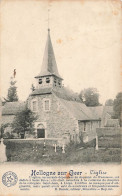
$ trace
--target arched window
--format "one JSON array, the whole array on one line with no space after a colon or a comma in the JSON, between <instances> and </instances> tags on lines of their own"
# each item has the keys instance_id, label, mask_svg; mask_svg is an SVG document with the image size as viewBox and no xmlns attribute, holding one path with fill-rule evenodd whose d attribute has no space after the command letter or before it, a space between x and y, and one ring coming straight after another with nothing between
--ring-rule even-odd
<instances>
[{"instance_id":1,"label":"arched window","mask_svg":"<svg viewBox=\"0 0 122 196\"><path fill-rule=\"evenodd\" d=\"M45 138L45 128L43 124L38 124L37 129L37 138Z\"/></svg>"}]
</instances>

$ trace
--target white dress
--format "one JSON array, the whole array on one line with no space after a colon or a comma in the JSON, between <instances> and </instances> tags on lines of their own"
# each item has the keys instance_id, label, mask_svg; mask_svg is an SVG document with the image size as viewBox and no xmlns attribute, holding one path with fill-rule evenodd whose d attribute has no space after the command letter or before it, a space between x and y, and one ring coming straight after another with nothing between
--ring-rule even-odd
<instances>
[{"instance_id":1,"label":"white dress","mask_svg":"<svg viewBox=\"0 0 122 196\"><path fill-rule=\"evenodd\" d=\"M1 139L0 150L0 162L4 162L7 161L6 151L6 147L3 143L3 139Z\"/></svg>"}]
</instances>

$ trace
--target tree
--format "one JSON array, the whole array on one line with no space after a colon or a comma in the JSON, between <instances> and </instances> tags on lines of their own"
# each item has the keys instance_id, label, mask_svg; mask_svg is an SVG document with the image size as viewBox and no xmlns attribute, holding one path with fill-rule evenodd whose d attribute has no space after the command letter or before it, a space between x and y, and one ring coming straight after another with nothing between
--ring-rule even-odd
<instances>
[{"instance_id":1,"label":"tree","mask_svg":"<svg viewBox=\"0 0 122 196\"><path fill-rule=\"evenodd\" d=\"M106 100L105 105L108 106L113 106L113 102L115 102L111 99L107 99L109 100Z\"/></svg>"},{"instance_id":2,"label":"tree","mask_svg":"<svg viewBox=\"0 0 122 196\"><path fill-rule=\"evenodd\" d=\"M4 101L10 102L14 102L18 101L17 90L17 88L15 84L16 84L16 81L12 79L14 78L12 77L11 76L10 86L8 90L7 99L3 98L6 100Z\"/></svg>"},{"instance_id":3,"label":"tree","mask_svg":"<svg viewBox=\"0 0 122 196\"><path fill-rule=\"evenodd\" d=\"M120 126L122 126L122 92L119 92L114 100L113 106L114 114L114 118L115 118L119 119L120 123Z\"/></svg>"},{"instance_id":4,"label":"tree","mask_svg":"<svg viewBox=\"0 0 122 196\"><path fill-rule=\"evenodd\" d=\"M33 133L34 129L34 122L36 121L37 117L31 110L26 107L25 109L20 112L18 112L15 116L14 120L12 124L13 132L15 132L21 135L21 138L24 138L25 136L25 132Z\"/></svg>"},{"instance_id":5,"label":"tree","mask_svg":"<svg viewBox=\"0 0 122 196\"><path fill-rule=\"evenodd\" d=\"M11 124L7 123L5 124L1 124L0 129L0 137L3 138L4 130Z\"/></svg>"},{"instance_id":6,"label":"tree","mask_svg":"<svg viewBox=\"0 0 122 196\"><path fill-rule=\"evenodd\" d=\"M83 90L82 90L79 96L82 102L83 102L87 105L85 106L97 106L101 105L99 102L99 94L97 89L95 88L88 88Z\"/></svg>"}]
</instances>

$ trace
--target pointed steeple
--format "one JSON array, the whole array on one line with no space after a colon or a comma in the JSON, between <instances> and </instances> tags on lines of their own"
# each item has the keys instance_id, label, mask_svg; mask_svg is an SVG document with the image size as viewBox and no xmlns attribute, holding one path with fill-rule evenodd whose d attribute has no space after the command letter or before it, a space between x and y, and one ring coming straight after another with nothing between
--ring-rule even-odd
<instances>
[{"instance_id":1,"label":"pointed steeple","mask_svg":"<svg viewBox=\"0 0 122 196\"><path fill-rule=\"evenodd\" d=\"M48 27L48 33L46 45L43 58L42 66L40 74L34 78L39 78L45 76L56 76L61 79L62 79L60 75L59 74L56 62L54 53L51 40L50 35L50 30Z\"/></svg>"}]
</instances>

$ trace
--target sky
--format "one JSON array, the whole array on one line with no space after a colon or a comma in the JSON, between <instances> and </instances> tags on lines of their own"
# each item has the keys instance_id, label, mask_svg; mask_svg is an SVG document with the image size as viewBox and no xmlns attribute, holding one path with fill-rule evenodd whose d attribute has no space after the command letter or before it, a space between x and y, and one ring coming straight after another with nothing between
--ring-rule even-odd
<instances>
[{"instance_id":1,"label":"sky","mask_svg":"<svg viewBox=\"0 0 122 196\"><path fill-rule=\"evenodd\" d=\"M122 39L121 34L121 24L122 18L120 5L121 6L120 0L78 0L65 1L29 0L1 0L0 10L1 18L0 24L1 28L0 33L1 33L0 38L1 45L0 52L0 71L1 75L0 88L2 97L6 97L10 82L10 78L13 74L13 70L16 69L16 75L17 87L19 99L25 101L30 93L31 84L36 82L35 76L39 74L41 68L44 51L47 38L48 18L48 9L50 9L49 24L52 42L58 68L60 74L64 80L63 83L75 92L79 92L85 88L93 87L98 89L100 96L100 102L103 103L110 98L114 99L117 93L121 91L121 81L120 68L122 67L121 52L121 43Z\"/></svg>"}]
</instances>

